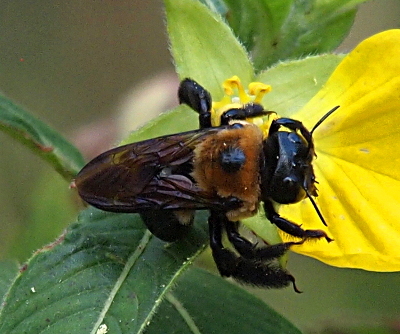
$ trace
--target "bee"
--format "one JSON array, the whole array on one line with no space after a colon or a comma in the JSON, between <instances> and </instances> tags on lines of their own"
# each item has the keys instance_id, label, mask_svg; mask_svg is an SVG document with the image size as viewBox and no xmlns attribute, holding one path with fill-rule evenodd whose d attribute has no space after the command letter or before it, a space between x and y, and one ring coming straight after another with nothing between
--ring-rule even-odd
<instances>
[{"instance_id":1,"label":"bee","mask_svg":"<svg viewBox=\"0 0 400 334\"><path fill-rule=\"evenodd\" d=\"M284 255L291 246L300 244L309 239L325 238L328 242L332 241L323 230L305 230L299 225L280 216L275 209L275 204L292 204L309 197L322 222L326 224L313 198L317 196L316 182L312 164L315 154L312 133L337 107L328 112L309 132L300 121L288 118L277 118L272 121L266 135L252 120L275 113L267 110L257 101L239 104L228 104L216 121L212 114L212 101L210 93L194 80L187 78L181 82L178 91L179 102L187 105L199 114L199 129L155 138L114 148L101 154L84 166L75 179L75 185L81 198L91 205L102 210L114 212L139 213L148 229L157 237L165 241L174 241L184 237L192 225L195 210L209 210L210 214L208 220L210 244L214 260L221 275L233 278L241 283L268 288L281 288L293 284L294 290L298 292L294 277L276 261ZM255 215L261 204L265 208L266 218L280 229L301 240L270 245L258 246L239 233L240 220ZM233 247L227 249L222 242L224 233Z\"/></svg>"}]
</instances>

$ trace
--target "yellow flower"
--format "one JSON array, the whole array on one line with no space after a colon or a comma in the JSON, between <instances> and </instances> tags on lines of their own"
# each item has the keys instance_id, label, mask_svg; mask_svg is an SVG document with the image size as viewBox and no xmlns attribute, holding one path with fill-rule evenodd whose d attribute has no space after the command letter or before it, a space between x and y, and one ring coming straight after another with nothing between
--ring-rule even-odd
<instances>
[{"instance_id":1,"label":"yellow flower","mask_svg":"<svg viewBox=\"0 0 400 334\"><path fill-rule=\"evenodd\" d=\"M315 131L314 138L317 157L314 163L319 192L317 202L328 225L325 229L308 199L294 205L280 206L279 213L283 216L301 224L304 229L324 229L335 241L328 244L325 240L310 242L291 248L296 252L310 256L334 266L357 268L375 271L400 271L400 30L390 30L375 35L359 44L339 65L321 90L298 112L290 117L300 120L310 129L328 110L337 105L341 106ZM282 239L287 240L288 236L281 233Z\"/></svg>"}]
</instances>

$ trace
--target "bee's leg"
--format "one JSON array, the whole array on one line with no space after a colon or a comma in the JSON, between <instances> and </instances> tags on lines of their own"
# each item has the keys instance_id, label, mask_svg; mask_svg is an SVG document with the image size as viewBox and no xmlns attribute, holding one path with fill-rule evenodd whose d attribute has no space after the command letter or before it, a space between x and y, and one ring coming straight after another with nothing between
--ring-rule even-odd
<instances>
[{"instance_id":1,"label":"bee's leg","mask_svg":"<svg viewBox=\"0 0 400 334\"><path fill-rule=\"evenodd\" d=\"M192 228L194 213L193 211L186 210L182 211L158 210L150 210L141 213L141 217L146 226L151 233L161 240L170 242L178 240L184 238L191 228Z\"/></svg>"},{"instance_id":2,"label":"bee's leg","mask_svg":"<svg viewBox=\"0 0 400 334\"><path fill-rule=\"evenodd\" d=\"M229 250L225 248L222 243L223 227L223 218L226 214L213 211L211 212L208 223L209 224L210 244L212 250L212 254L215 262L219 271L222 276L230 277L237 269L238 264L240 259L236 254Z\"/></svg>"},{"instance_id":3,"label":"bee's leg","mask_svg":"<svg viewBox=\"0 0 400 334\"><path fill-rule=\"evenodd\" d=\"M269 136L279 130L280 126L286 127L294 131L299 131L308 143L310 149L314 149L312 138L312 134L315 129L328 117L336 110L340 107L336 106L329 111L316 123L310 132L300 121L289 118L278 118L272 122L269 131Z\"/></svg>"},{"instance_id":4,"label":"bee's leg","mask_svg":"<svg viewBox=\"0 0 400 334\"><path fill-rule=\"evenodd\" d=\"M310 131L299 121L289 118L280 118L273 121L269 130L269 135L273 134L273 133L278 131L280 126L284 126L294 131L300 130L298 131L300 131L302 135L311 146L312 142L312 139L311 141L313 131L335 111L341 106L335 106L330 110L316 123L311 131Z\"/></svg>"},{"instance_id":5,"label":"bee's leg","mask_svg":"<svg viewBox=\"0 0 400 334\"><path fill-rule=\"evenodd\" d=\"M273 224L275 224L278 228L292 236L297 237L304 239L315 238L317 239L324 238L329 242L333 241L333 239L329 238L327 234L322 230L305 230L301 228L301 226L294 223L280 216L275 210L271 201L266 200L264 203L264 208L266 215L267 219Z\"/></svg>"},{"instance_id":6,"label":"bee's leg","mask_svg":"<svg viewBox=\"0 0 400 334\"><path fill-rule=\"evenodd\" d=\"M222 276L231 277L242 283L267 288L282 288L287 286L292 283L295 291L300 292L296 287L294 277L284 269L278 265L267 263L260 261L247 259L241 256L238 256L233 252L225 248L222 243L222 234L226 218L225 213L212 211L209 219L210 241L213 257L219 271Z\"/></svg>"},{"instance_id":7,"label":"bee's leg","mask_svg":"<svg viewBox=\"0 0 400 334\"><path fill-rule=\"evenodd\" d=\"M228 110L221 115L221 119L220 121L221 125L229 125L231 120L244 120L247 118L259 117L268 115L269 114L274 113L276 112L268 111L264 110L263 106L259 104L255 103L250 103L241 108L233 108Z\"/></svg>"},{"instance_id":8,"label":"bee's leg","mask_svg":"<svg viewBox=\"0 0 400 334\"><path fill-rule=\"evenodd\" d=\"M187 78L181 81L178 91L178 95L179 103L181 104L183 103L187 105L199 114L199 124L201 129L211 127L211 108L212 102L210 93L198 83L191 79Z\"/></svg>"},{"instance_id":9,"label":"bee's leg","mask_svg":"<svg viewBox=\"0 0 400 334\"><path fill-rule=\"evenodd\" d=\"M258 245L252 243L241 235L238 230L239 222L232 222L226 219L225 223L225 227L227 234L229 240L242 257L249 259L254 259L267 261L276 259L284 255L291 246L296 245L302 244L304 240L297 242L290 242L280 243L272 245L268 245L263 247L255 247Z\"/></svg>"},{"instance_id":10,"label":"bee's leg","mask_svg":"<svg viewBox=\"0 0 400 334\"><path fill-rule=\"evenodd\" d=\"M310 146L310 148L313 148L312 138L312 134L311 133L300 121L288 118L278 118L272 122L269 131L269 136L278 131L281 126L283 126L295 131L299 130L302 135L307 142Z\"/></svg>"}]
</instances>

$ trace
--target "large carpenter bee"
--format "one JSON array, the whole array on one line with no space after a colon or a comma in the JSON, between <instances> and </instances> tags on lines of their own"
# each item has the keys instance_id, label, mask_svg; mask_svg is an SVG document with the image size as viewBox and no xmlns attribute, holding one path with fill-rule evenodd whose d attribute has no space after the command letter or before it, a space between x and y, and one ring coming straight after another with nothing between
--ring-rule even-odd
<instances>
[{"instance_id":1,"label":"large carpenter bee","mask_svg":"<svg viewBox=\"0 0 400 334\"><path fill-rule=\"evenodd\" d=\"M148 229L157 237L166 241L173 241L184 236L193 222L194 211L206 209L211 213L208 221L211 250L220 275L233 278L243 283L269 288L282 288L292 283L298 293L293 276L280 266L277 260L293 245L300 244L306 240L324 238L329 242L330 238L321 230L304 230L299 225L280 216L274 208L274 203L283 204L295 203L309 197L323 223L325 223L313 199L317 195L312 162L315 154L312 134L315 129L335 108L326 114L310 132L299 121L288 118L277 118L273 120L266 136L258 126L247 120L272 114L259 103L251 102L239 105L233 104L224 110L219 117L218 126L212 126L212 101L208 91L191 79L186 79L181 82L178 93L180 103L186 104L199 114L200 129L151 139L114 148L100 155L87 164L76 177L75 183L81 197L90 204L100 209L115 212L140 213ZM261 203L264 207L268 220L282 230L301 240L260 247L249 241L239 233L240 219L255 215ZM234 249L225 248L222 241L225 232Z\"/></svg>"}]
</instances>

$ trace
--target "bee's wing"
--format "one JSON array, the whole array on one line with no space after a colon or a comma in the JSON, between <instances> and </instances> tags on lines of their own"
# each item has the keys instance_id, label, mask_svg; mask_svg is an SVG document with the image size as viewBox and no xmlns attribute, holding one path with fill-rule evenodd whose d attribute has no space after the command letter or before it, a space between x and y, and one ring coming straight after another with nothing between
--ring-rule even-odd
<instances>
[{"instance_id":1,"label":"bee's wing","mask_svg":"<svg viewBox=\"0 0 400 334\"><path fill-rule=\"evenodd\" d=\"M122 212L137 212L145 210L176 209L202 209L221 204L221 199L217 197L212 198L197 187L190 175L192 169L193 149L208 136L219 131L225 127L198 130L151 139L118 147L105 152L92 160L80 171L75 180L75 185L81 197L90 204L96 207L107 211Z\"/></svg>"}]
</instances>

